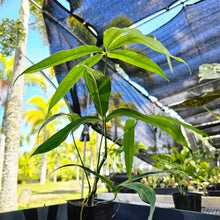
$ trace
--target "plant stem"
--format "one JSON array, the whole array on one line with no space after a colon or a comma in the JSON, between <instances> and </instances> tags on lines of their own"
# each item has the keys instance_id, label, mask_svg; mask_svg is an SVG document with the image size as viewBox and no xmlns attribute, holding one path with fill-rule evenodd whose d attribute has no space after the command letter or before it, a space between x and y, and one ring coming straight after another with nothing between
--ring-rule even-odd
<instances>
[{"instance_id":1,"label":"plant stem","mask_svg":"<svg viewBox=\"0 0 220 220\"><path fill-rule=\"evenodd\" d=\"M107 138L106 134L107 132L106 123L105 116L102 121L103 123L103 128L102 139L104 135L105 139L104 150L104 155L100 163L97 164L97 173L100 174L102 168L107 158ZM92 192L89 194L88 199L88 204L90 205L94 205L94 195L95 195L97 190L97 186L99 179L98 177L95 177L95 180L94 180ZM100 146L101 148L101 145ZM101 150L100 151L101 153Z\"/></svg>"},{"instance_id":2,"label":"plant stem","mask_svg":"<svg viewBox=\"0 0 220 220\"><path fill-rule=\"evenodd\" d=\"M79 150L75 142L75 139L73 133L71 133L74 145L75 148L77 152L77 154L79 158L82 165L83 166L85 166L82 159L80 154L79 151ZM88 183L89 191L90 193L91 191L91 186L88 176L87 172L85 172L86 178Z\"/></svg>"},{"instance_id":3,"label":"plant stem","mask_svg":"<svg viewBox=\"0 0 220 220\"><path fill-rule=\"evenodd\" d=\"M104 75L107 75L107 59L108 61L107 52L105 55L105 62Z\"/></svg>"},{"instance_id":4,"label":"plant stem","mask_svg":"<svg viewBox=\"0 0 220 220\"><path fill-rule=\"evenodd\" d=\"M101 139L99 145L99 149L98 153L99 151L98 155L97 166L97 171L100 163L101 153L102 144L104 131L102 131L102 134Z\"/></svg>"}]
</instances>

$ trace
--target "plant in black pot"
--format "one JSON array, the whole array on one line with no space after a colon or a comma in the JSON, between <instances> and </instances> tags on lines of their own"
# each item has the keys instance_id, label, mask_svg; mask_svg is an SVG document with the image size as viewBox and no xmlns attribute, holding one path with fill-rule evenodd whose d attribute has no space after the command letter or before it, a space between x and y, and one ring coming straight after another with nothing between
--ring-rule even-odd
<instances>
[{"instance_id":1,"label":"plant in black pot","mask_svg":"<svg viewBox=\"0 0 220 220\"><path fill-rule=\"evenodd\" d=\"M220 196L220 167L214 167L210 169L210 177L206 188L207 192L207 195L210 196Z\"/></svg>"},{"instance_id":2,"label":"plant in black pot","mask_svg":"<svg viewBox=\"0 0 220 220\"><path fill-rule=\"evenodd\" d=\"M220 119L219 115L215 113L215 112L212 106L212 110L208 105L208 104L213 103L213 106L217 106L213 102L217 100L220 98L220 89L218 88L213 87L211 90L203 94L202 92L199 96L192 97L176 105L172 106L173 109L187 108L191 108L198 107L203 108L212 116L216 119L220 121ZM216 148L212 147L212 156L208 159L212 160L213 167L209 170L209 176L210 176L208 180L209 184L207 187L207 192L209 196L220 196L220 180L219 175L220 177L219 167L217 167L217 163L219 156L219 152L216 152ZM199 81L206 80L207 80L207 83L212 80L216 79L220 79L220 64L218 63L209 63L207 64L203 64L199 67L199 71L198 78L199 76ZM213 140L217 139L214 134L212 137ZM215 146L216 144L212 145Z\"/></svg>"},{"instance_id":3,"label":"plant in black pot","mask_svg":"<svg viewBox=\"0 0 220 220\"><path fill-rule=\"evenodd\" d=\"M62 99L66 94L77 82L83 76L88 90L98 115L92 115L81 117L75 113L62 113L53 116L42 125L45 126L57 117L65 116L69 119L69 123L39 146L33 152L31 156L44 153L54 149L60 145L65 139L81 125L88 123L99 123L101 129L101 141L98 154L96 169L92 170L84 164L82 159L80 164L68 164L62 167L75 166L82 168L85 172L89 188L88 194L78 205L81 211L79 215L81 219L87 219L84 210L102 209L105 204L109 204L109 201L96 201L95 197L97 190L99 180L103 181L111 190L114 194L114 200L119 192L124 187L135 190L143 201L150 204L150 213L147 219L152 219L155 206L155 194L152 188L141 183L135 181L147 175L160 172L160 171L141 174L132 178L131 176L133 163L134 147L134 136L135 128L139 120L152 125L158 127L169 134L179 143L184 146L188 146L183 135L176 125L181 125L193 130L204 136L204 133L189 125L183 123L175 119L158 115L145 115L133 109L125 108L119 108L112 111L109 110L109 101L111 94L111 78L108 74L108 63L110 59L119 60L158 74L167 79L161 68L155 63L147 57L131 50L121 49L122 46L133 43L140 43L158 52L166 55L170 66L171 66L170 57L185 63L182 59L172 56L165 47L152 36L145 36L138 30L127 28L110 28L105 31L103 37L103 46L99 47L92 45L85 45L72 49L58 52L36 64L26 69L22 74L27 74L36 72L52 66L54 66L79 58L86 58L72 68L59 85L52 98L48 108L48 112L52 109L54 105ZM107 144L107 124L116 117L122 117L124 122L123 147L125 158L126 169L128 180L116 186L100 173L107 159L110 150ZM112 211L99 211L101 216L97 217L89 212L89 219L111 219L112 213ZM95 65L102 59L105 63L103 70L97 69L99 65ZM88 173L95 176L95 180L91 184ZM82 158L78 149L75 145L79 158ZM107 213L107 217L101 215Z\"/></svg>"},{"instance_id":4,"label":"plant in black pot","mask_svg":"<svg viewBox=\"0 0 220 220\"><path fill-rule=\"evenodd\" d=\"M209 164L204 160L205 156L208 152L199 152L201 151L194 152L187 147L183 147L183 149L179 152L174 147L171 154L151 155L151 156L155 161L154 167L163 170L169 170L172 174L180 192L173 193L173 199L175 208L180 209L195 211L201 211L201 197L203 193L198 191L203 186L203 182L207 181L209 174Z\"/></svg>"}]
</instances>

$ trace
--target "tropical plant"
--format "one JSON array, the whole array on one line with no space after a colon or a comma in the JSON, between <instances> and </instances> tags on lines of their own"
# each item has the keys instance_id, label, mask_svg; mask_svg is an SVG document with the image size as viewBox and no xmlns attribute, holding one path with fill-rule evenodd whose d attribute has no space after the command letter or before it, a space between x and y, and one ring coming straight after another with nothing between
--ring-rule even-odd
<instances>
[{"instance_id":1,"label":"tropical plant","mask_svg":"<svg viewBox=\"0 0 220 220\"><path fill-rule=\"evenodd\" d=\"M153 166L158 169L163 170L172 170L171 178L174 178L175 182L177 185L181 194L185 194L185 189L190 187L194 188L201 187L203 188L203 184L207 184L209 178L211 167L210 169L209 163L205 161L205 157L210 151L203 152L200 150L193 152L189 147L184 147L180 152L172 146L172 152L171 154L149 155L156 162Z\"/></svg>"},{"instance_id":2,"label":"tropical plant","mask_svg":"<svg viewBox=\"0 0 220 220\"><path fill-rule=\"evenodd\" d=\"M3 165L2 188L0 199L0 210L4 211L8 211L17 209L17 181L18 157L20 142L20 129L22 117L23 92L24 80L22 76L14 87L10 87L9 93L7 101L7 107L5 110L5 119L7 124L5 134L5 152L4 163L8 165ZM24 70L25 64L26 45L28 25L29 9L28 10L29 4L28 0L23 0L20 9L19 14L19 18L21 22L22 29L25 30L25 37L18 38L15 56L14 67L12 77L13 82L20 72Z\"/></svg>"},{"instance_id":3,"label":"tropical plant","mask_svg":"<svg viewBox=\"0 0 220 220\"><path fill-rule=\"evenodd\" d=\"M38 181L40 178L40 155L34 158L35 159L30 158L29 153L27 152L22 153L24 154L19 155L18 178L18 183L27 183L30 181Z\"/></svg>"},{"instance_id":4,"label":"tropical plant","mask_svg":"<svg viewBox=\"0 0 220 220\"><path fill-rule=\"evenodd\" d=\"M34 109L30 109L23 112L23 113L26 123L31 125L31 129L27 136L28 138L31 135L35 134L35 144L38 144L43 142L56 131L56 124L62 123L63 122L59 120L55 120L46 127L41 131L41 136L38 136L37 133L44 121L48 120L53 114L57 114L60 110L61 108L65 106L65 102L61 102L54 107L52 111L48 114L47 111L48 101L45 101L43 97L39 96L32 96L28 101L28 105L30 105L34 106ZM41 185L44 185L46 181L47 161L47 154L45 153L41 155L41 172L40 181ZM55 156L54 159L56 158Z\"/></svg>"},{"instance_id":5,"label":"tropical plant","mask_svg":"<svg viewBox=\"0 0 220 220\"><path fill-rule=\"evenodd\" d=\"M173 106L172 107L173 109L186 108L187 111L187 108L198 107L204 108L209 113L218 120L220 121L220 116L218 115L213 111L207 107L207 104L211 103L219 99L220 99L220 89L214 89L213 91L205 93L206 94L200 94L199 96L193 97L184 101ZM208 64L204 64L200 66L199 67L199 72L198 76L200 80L198 81L207 80L220 79L220 64L218 63L212 63ZM217 166L217 160L219 156L219 152L215 152L210 159L210 161L214 159L216 164L215 166ZM218 169L213 167L212 170ZM212 137L209 138L212 139Z\"/></svg>"},{"instance_id":6,"label":"tropical plant","mask_svg":"<svg viewBox=\"0 0 220 220\"><path fill-rule=\"evenodd\" d=\"M193 130L201 135L205 135L205 133L187 124L185 124L175 119L158 115L145 115L133 109L123 108L116 109L109 113L109 101L111 94L111 78L107 74L108 59L118 59L133 65L158 74L167 79L161 68L155 63L147 57L143 55L130 50L119 49L121 46L133 43L140 43L154 50L167 56L168 63L172 71L170 58L174 58L180 62L185 62L180 58L172 56L164 46L152 36L145 36L138 30L127 28L111 28L104 31L103 45L104 49L96 46L89 45L85 45L72 49L56 53L36 64L26 69L21 75L26 74L33 73L49 67L57 65L87 55L91 55L72 68L68 74L62 81L56 91L49 105L48 112L50 112L56 103L60 101L70 89L83 75L90 95L99 116L87 116L81 117L75 113L55 115L43 124L46 125L58 116L64 115L69 117L70 123L56 133L35 149L31 156L41 154L51 150L57 147L66 139L69 134L77 129L81 125L87 123L94 123L99 122L102 126L102 136L98 153L98 158L96 166L96 170L92 170L83 164L68 164L62 167L75 166L81 167L85 171L90 191L82 203L94 207L94 198L96 194L98 181L101 180L109 187L116 197L118 193L122 188L126 187L137 191L142 200L150 204L150 213L148 219L152 219L156 199L154 191L151 187L145 185L139 182L133 182L149 174L161 172L160 171L150 172L139 175L135 177L131 178L131 174L133 162L134 148L134 138L135 126L139 120L160 128L169 134L179 143L184 146L188 145L180 129L175 126L180 125ZM125 155L125 161L128 180L115 187L108 179L101 175L101 171L107 159L109 151L107 143L107 123L116 117L128 118L125 123L123 141L123 147ZM105 63L104 72L91 68L102 59L104 59ZM96 176L92 188L88 177L88 172Z\"/></svg>"},{"instance_id":7,"label":"tropical plant","mask_svg":"<svg viewBox=\"0 0 220 220\"><path fill-rule=\"evenodd\" d=\"M0 25L0 46L1 52L5 57L12 55L13 52L17 45L18 38L24 39L25 35L24 30L24 28L20 19L14 20L12 20L8 18L4 19L3 19Z\"/></svg>"},{"instance_id":8,"label":"tropical plant","mask_svg":"<svg viewBox=\"0 0 220 220\"><path fill-rule=\"evenodd\" d=\"M21 77L15 86L10 85L9 92L7 98L7 105L4 112L4 118L3 124L7 124L5 131L5 144L4 161L5 167L3 164L2 184L2 188L0 198L0 210L4 211L8 211L17 209L17 180L18 158L20 143L20 130L22 117L23 105L23 94L24 84L23 77ZM12 52L8 48L15 48L14 66L12 75L11 79L14 83L15 78L24 70L26 58L25 59L26 51L26 47L28 27L29 13L29 0L22 0L19 12L19 20L17 23L19 27L11 26L11 30L18 35L12 39L14 35L12 33L8 34L9 28L10 27L6 27L6 32L1 31L1 34L6 34L5 38L7 41L9 47L5 43L2 48L6 48L5 52ZM1 0L0 3L2 5L8 1ZM14 21L6 20L6 24ZM37 2L40 1L42 2L42 0L37 0ZM37 12L40 14L40 11ZM21 31L24 30L24 33Z\"/></svg>"}]
</instances>

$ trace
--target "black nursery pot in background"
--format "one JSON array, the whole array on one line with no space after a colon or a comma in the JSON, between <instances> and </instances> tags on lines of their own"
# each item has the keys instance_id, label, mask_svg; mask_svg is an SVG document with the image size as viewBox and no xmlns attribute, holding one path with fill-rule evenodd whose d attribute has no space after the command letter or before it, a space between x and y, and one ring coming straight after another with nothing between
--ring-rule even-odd
<instances>
[{"instance_id":1,"label":"black nursery pot in background","mask_svg":"<svg viewBox=\"0 0 220 220\"><path fill-rule=\"evenodd\" d=\"M110 179L113 183L115 187L116 186L127 180L128 180L128 178L127 173L117 173L113 174L111 177L110 175ZM124 187L124 188L120 190L120 193L136 193L136 191L135 190ZM132 176L130 177L135 177L135 176L132 172ZM136 182L140 182L140 180L136 180ZM110 193L110 188L109 191Z\"/></svg>"},{"instance_id":2,"label":"black nursery pot in background","mask_svg":"<svg viewBox=\"0 0 220 220\"><path fill-rule=\"evenodd\" d=\"M82 219L85 220L112 220L113 210L114 203L112 202L105 202L103 203L102 203L92 207L88 206L84 206L83 209ZM82 199L78 199L80 200L68 200L67 202L68 216L68 220L79 220L82 206Z\"/></svg>"},{"instance_id":3,"label":"black nursery pot in background","mask_svg":"<svg viewBox=\"0 0 220 220\"><path fill-rule=\"evenodd\" d=\"M214 183L216 184L211 184L208 186L207 187L207 192L208 196L220 196L220 183Z\"/></svg>"},{"instance_id":4,"label":"black nursery pot in background","mask_svg":"<svg viewBox=\"0 0 220 220\"><path fill-rule=\"evenodd\" d=\"M201 194L195 193L190 193L188 192L184 194L176 193L173 194L173 199L176 210L177 209L187 210L201 212Z\"/></svg>"}]
</instances>

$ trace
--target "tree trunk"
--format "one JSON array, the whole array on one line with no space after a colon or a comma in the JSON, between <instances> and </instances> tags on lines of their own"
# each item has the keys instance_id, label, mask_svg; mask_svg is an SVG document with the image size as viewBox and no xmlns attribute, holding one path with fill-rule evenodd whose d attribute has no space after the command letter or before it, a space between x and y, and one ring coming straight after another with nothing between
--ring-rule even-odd
<instances>
[{"instance_id":1,"label":"tree trunk","mask_svg":"<svg viewBox=\"0 0 220 220\"><path fill-rule=\"evenodd\" d=\"M1 131L0 144L0 190L1 192L2 180L2 174L4 161L5 147L5 134L6 126L5 113L4 111L4 115L3 118ZM6 112L6 108L7 108L5 104L5 110Z\"/></svg>"},{"instance_id":2,"label":"tree trunk","mask_svg":"<svg viewBox=\"0 0 220 220\"><path fill-rule=\"evenodd\" d=\"M21 76L13 86L14 81L20 73L24 70L25 66L25 61L26 47L28 27L29 9L29 0L22 0L22 1L19 13L19 19L21 20L25 30L26 30L26 35L23 39L19 38L18 43L18 47L16 48L15 55L14 65L12 77L12 83L9 90L8 104L6 114L6 128L5 151L4 164L2 180L2 189L0 199L0 211L9 211L17 209L17 182L18 164L18 160L20 141L20 132L22 116L23 106L23 100L24 80Z\"/></svg>"},{"instance_id":3,"label":"tree trunk","mask_svg":"<svg viewBox=\"0 0 220 220\"><path fill-rule=\"evenodd\" d=\"M47 153L43 153L42 155L41 153L41 168L40 183L42 185L44 185L46 181L46 177L47 165Z\"/></svg>"}]
</instances>

